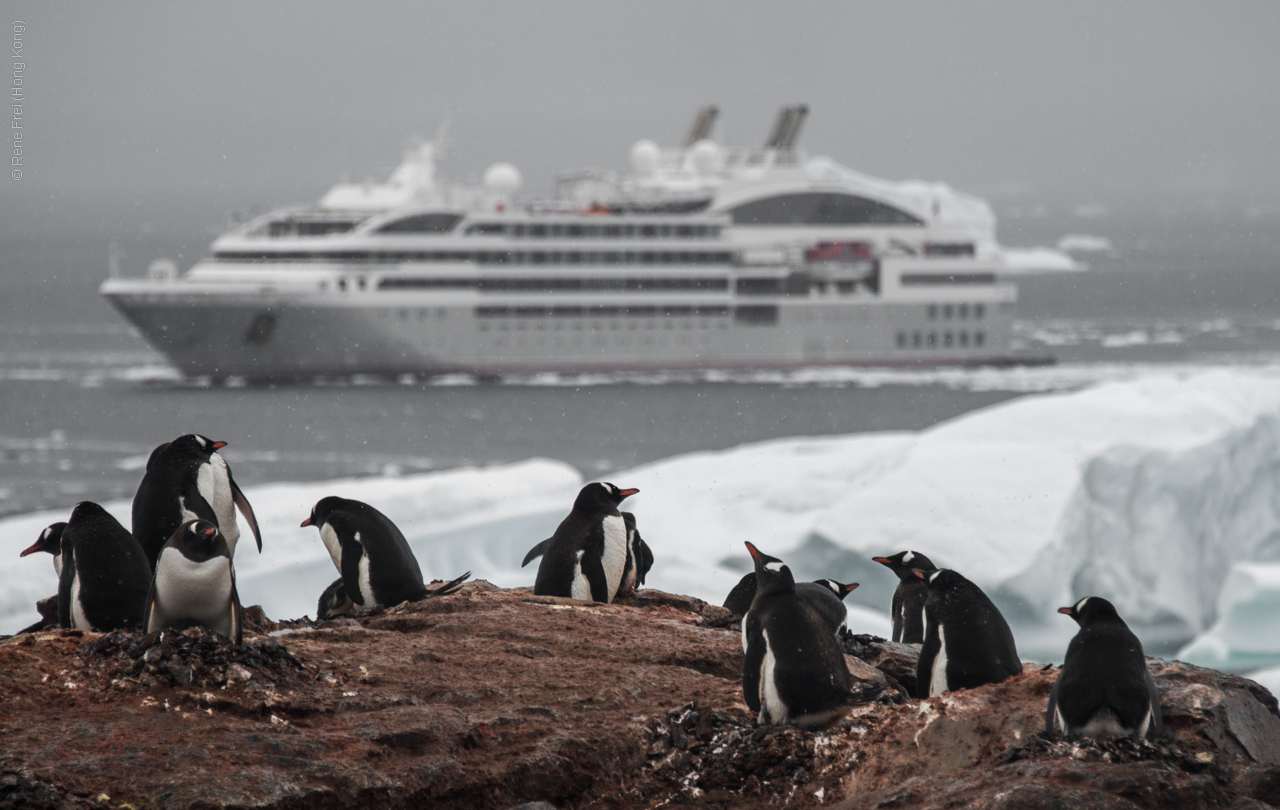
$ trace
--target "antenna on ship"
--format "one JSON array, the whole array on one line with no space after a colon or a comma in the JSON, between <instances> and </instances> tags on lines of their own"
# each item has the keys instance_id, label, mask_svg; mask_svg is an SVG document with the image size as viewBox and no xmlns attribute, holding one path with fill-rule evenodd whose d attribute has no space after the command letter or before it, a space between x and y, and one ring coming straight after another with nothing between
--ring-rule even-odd
<instances>
[{"instance_id":1,"label":"antenna on ship","mask_svg":"<svg viewBox=\"0 0 1280 810\"><path fill-rule=\"evenodd\" d=\"M696 143L709 137L719 112L718 107L714 105L709 105L699 110L683 145L686 149L691 147Z\"/></svg>"},{"instance_id":2,"label":"antenna on ship","mask_svg":"<svg viewBox=\"0 0 1280 810\"><path fill-rule=\"evenodd\" d=\"M793 146L805 118L809 111L808 105L803 104L783 107L779 112L765 144L765 149L790 150Z\"/></svg>"}]
</instances>

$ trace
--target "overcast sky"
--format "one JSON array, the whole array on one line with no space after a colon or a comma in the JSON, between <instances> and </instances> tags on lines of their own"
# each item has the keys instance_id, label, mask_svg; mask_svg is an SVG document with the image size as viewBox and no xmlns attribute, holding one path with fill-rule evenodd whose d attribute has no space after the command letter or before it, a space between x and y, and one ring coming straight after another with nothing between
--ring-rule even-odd
<instances>
[{"instance_id":1,"label":"overcast sky","mask_svg":"<svg viewBox=\"0 0 1280 810\"><path fill-rule=\"evenodd\" d=\"M449 110L454 110L453 145L442 170L464 180L500 159L518 165L530 190L546 192L559 169L596 165L624 169L630 145L641 136L674 145L703 103L721 106L721 138L736 144L760 144L780 104L806 101L813 109L799 141L803 148L881 177L938 179L999 201L1022 197L1064 203L1213 198L1240 205L1280 199L1280 3L1071 2L795 3L702 2L332 3L307 1L263 3L0 3L9 19L23 21L25 177L0 189L0 235L37 234L48 230L127 231L146 221L159 228L216 228L232 209L313 200L340 177L383 176L395 165L408 136L432 133Z\"/></svg>"}]
</instances>

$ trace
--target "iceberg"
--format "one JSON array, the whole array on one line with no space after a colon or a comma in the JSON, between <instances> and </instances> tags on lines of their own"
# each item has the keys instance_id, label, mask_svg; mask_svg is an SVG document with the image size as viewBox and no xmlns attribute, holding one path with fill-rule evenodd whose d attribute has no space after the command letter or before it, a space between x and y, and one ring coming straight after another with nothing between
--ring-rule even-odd
<instances>
[{"instance_id":1,"label":"iceberg","mask_svg":"<svg viewBox=\"0 0 1280 810\"><path fill-rule=\"evenodd\" d=\"M1010 619L1024 660L1059 661L1076 625L1054 611L1088 594L1111 599L1152 654L1171 655L1222 620L1234 628L1235 602L1222 602L1232 571L1263 571L1240 564L1280 562L1280 371L1256 368L1149 374L1072 391L1034 394L987 408L921 431L780 439L717 451L686 454L607 475L612 483L642 490L626 503L657 557L647 585L719 603L750 565L745 539L788 562L800 580L824 576L862 583L850 596L850 630L884 635L895 576L869 558L910 548L960 571L987 591ZM278 618L312 614L320 591L337 576L314 530L297 526L316 500L332 493L371 502L402 526L428 578L449 578L468 570L501 586L530 585L536 571L518 567L525 552L555 529L584 480L576 470L556 460L531 460L524 463L405 476L262 486L248 491L264 531L264 554L244 546L236 561L241 598ZM0 597L0 632L12 632L35 619L33 602L57 590L50 564L15 554L62 514L47 513L0 520L2 536L13 537L11 553L0 558L0 573L10 585ZM106 505L127 525L129 506L124 502ZM1235 633L1216 634L1228 651L1239 643ZM1252 669L1276 659L1250 658Z\"/></svg>"},{"instance_id":2,"label":"iceberg","mask_svg":"<svg viewBox=\"0 0 1280 810\"><path fill-rule=\"evenodd\" d=\"M1237 563L1231 567L1218 600L1218 616L1215 623L1177 653L1179 659L1201 666L1238 671L1280 662L1280 569L1280 563ZM1263 673L1263 678L1280 679L1280 668L1269 674Z\"/></svg>"}]
</instances>

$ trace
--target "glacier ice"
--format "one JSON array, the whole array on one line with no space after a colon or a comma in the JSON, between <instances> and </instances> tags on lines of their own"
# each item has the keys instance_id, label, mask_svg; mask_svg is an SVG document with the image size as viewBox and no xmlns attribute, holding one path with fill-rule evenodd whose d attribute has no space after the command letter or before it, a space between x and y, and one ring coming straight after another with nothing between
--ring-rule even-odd
<instances>
[{"instance_id":1,"label":"glacier ice","mask_svg":"<svg viewBox=\"0 0 1280 810\"><path fill-rule=\"evenodd\" d=\"M608 475L610 482L642 490L627 502L657 558L648 585L719 602L749 566L744 539L789 562L800 578L823 576L863 583L849 598L851 630L878 633L896 578L869 557L911 548L963 573L989 592L1011 620L1024 659L1059 659L1076 626L1054 610L1088 594L1112 600L1152 653L1171 654L1229 613L1219 600L1232 569L1240 563L1280 562L1280 371L1236 368L1185 373L1155 373L1071 392L1038 394L1002 403L921 431L775 440L713 452L691 453ZM403 527L428 577L450 577L468 569L501 585L531 584L535 570L518 568L525 550L551 533L583 482L578 472L559 461L533 460L524 463L408 476L255 487L248 492L264 531L264 553L237 554L238 579L245 604L263 604L270 616L312 614L319 591L337 576L314 532L297 526L319 496L338 494L372 502ZM0 536L13 538L0 566L8 586L0 597L0 632L11 632L35 619L33 602L57 589L48 560L15 557L46 525L66 515L47 513L0 520ZM1273 646L1253 667L1280 661L1280 636ZM128 503L106 505L127 523ZM1214 630L1229 650L1236 636Z\"/></svg>"},{"instance_id":2,"label":"glacier ice","mask_svg":"<svg viewBox=\"0 0 1280 810\"><path fill-rule=\"evenodd\" d=\"M1179 652L1177 658L1202 666L1240 670L1277 661L1277 646L1280 642L1280 563L1237 563L1231 567L1219 596L1217 618L1214 624Z\"/></svg>"}]
</instances>

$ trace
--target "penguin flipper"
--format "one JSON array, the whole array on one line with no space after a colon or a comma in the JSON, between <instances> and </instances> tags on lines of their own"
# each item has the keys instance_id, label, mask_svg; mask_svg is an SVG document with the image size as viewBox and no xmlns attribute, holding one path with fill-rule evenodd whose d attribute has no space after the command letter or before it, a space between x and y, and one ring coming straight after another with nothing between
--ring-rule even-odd
<instances>
[{"instance_id":1,"label":"penguin flipper","mask_svg":"<svg viewBox=\"0 0 1280 810\"><path fill-rule=\"evenodd\" d=\"M72 627L71 593L71 586L75 576L74 546L63 548L63 565L59 580L58 599L57 603L59 627L63 629L68 629Z\"/></svg>"},{"instance_id":2,"label":"penguin flipper","mask_svg":"<svg viewBox=\"0 0 1280 810\"><path fill-rule=\"evenodd\" d=\"M764 637L762 625L750 610L743 619L743 634L745 641L743 669L743 693L745 701L750 709L758 714L761 710L760 689L760 680L767 643Z\"/></svg>"},{"instance_id":3,"label":"penguin flipper","mask_svg":"<svg viewBox=\"0 0 1280 810\"><path fill-rule=\"evenodd\" d=\"M152 580L144 606L142 628L143 634L153 632L151 625L152 616L156 605L156 578L153 572Z\"/></svg>"},{"instance_id":4,"label":"penguin flipper","mask_svg":"<svg viewBox=\"0 0 1280 810\"><path fill-rule=\"evenodd\" d=\"M262 541L259 526L253 508L239 487L231 476L228 467L228 480L230 484L234 504L249 524L255 539L259 552L262 553Z\"/></svg>"},{"instance_id":5,"label":"penguin flipper","mask_svg":"<svg viewBox=\"0 0 1280 810\"><path fill-rule=\"evenodd\" d=\"M532 561L545 554L551 543L553 538L549 538L538 543L533 547L529 551L525 556L520 567L525 567Z\"/></svg>"},{"instance_id":6,"label":"penguin flipper","mask_svg":"<svg viewBox=\"0 0 1280 810\"><path fill-rule=\"evenodd\" d=\"M342 532L338 533L341 550L341 574L344 588L349 598L357 605L361 607L374 607L371 605L365 606L360 580L360 561L364 558L365 550L363 544Z\"/></svg>"},{"instance_id":7,"label":"penguin flipper","mask_svg":"<svg viewBox=\"0 0 1280 810\"><path fill-rule=\"evenodd\" d=\"M424 598L428 598L446 595L453 593L460 589L464 583L471 575L471 570L435 589L428 589Z\"/></svg>"},{"instance_id":8,"label":"penguin flipper","mask_svg":"<svg viewBox=\"0 0 1280 810\"><path fill-rule=\"evenodd\" d=\"M230 579L231 625L232 632L230 638L237 647L243 644L243 609L238 596L234 566L230 565Z\"/></svg>"},{"instance_id":9,"label":"penguin flipper","mask_svg":"<svg viewBox=\"0 0 1280 810\"><path fill-rule=\"evenodd\" d=\"M917 698L926 699L931 696L934 662L941 649L941 640L935 623L929 623L927 609L921 612L924 628L923 642L917 665Z\"/></svg>"},{"instance_id":10,"label":"penguin flipper","mask_svg":"<svg viewBox=\"0 0 1280 810\"><path fill-rule=\"evenodd\" d=\"M1147 739L1153 739L1163 735L1164 731L1160 695L1150 671L1143 662L1144 675L1150 703L1151 721L1147 731Z\"/></svg>"},{"instance_id":11,"label":"penguin flipper","mask_svg":"<svg viewBox=\"0 0 1280 810\"><path fill-rule=\"evenodd\" d=\"M1059 671L1059 676L1055 681L1050 694L1045 715L1045 724L1044 737L1050 740L1055 740L1055 717L1058 705L1059 689L1061 682L1061 671ZM1062 732L1066 733L1065 727Z\"/></svg>"},{"instance_id":12,"label":"penguin flipper","mask_svg":"<svg viewBox=\"0 0 1280 810\"><path fill-rule=\"evenodd\" d=\"M592 601L606 604L611 603L613 594L609 593L609 584L604 568L603 560L605 544L604 530L601 524L593 525L585 538L584 551L579 560L580 570L590 586L590 593Z\"/></svg>"}]
</instances>

